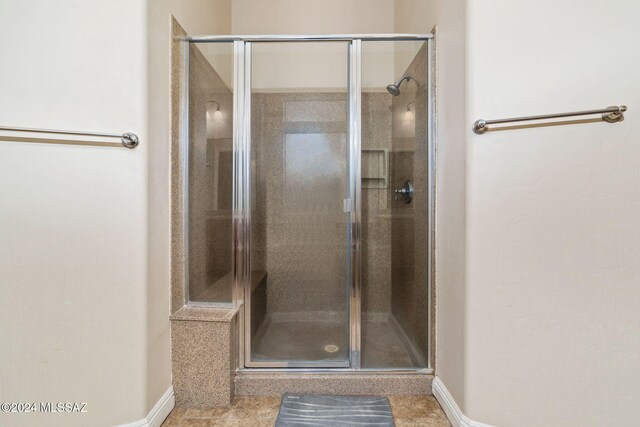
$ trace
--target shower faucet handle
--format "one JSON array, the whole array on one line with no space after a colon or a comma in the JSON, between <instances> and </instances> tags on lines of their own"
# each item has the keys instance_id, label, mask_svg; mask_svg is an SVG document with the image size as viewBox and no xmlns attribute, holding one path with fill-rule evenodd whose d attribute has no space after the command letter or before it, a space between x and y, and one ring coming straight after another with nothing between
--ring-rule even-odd
<instances>
[{"instance_id":1,"label":"shower faucet handle","mask_svg":"<svg viewBox=\"0 0 640 427\"><path fill-rule=\"evenodd\" d=\"M414 193L414 189L410 180L406 180L403 187L394 189L394 200L399 200L399 197L402 196L406 204L410 204Z\"/></svg>"}]
</instances>

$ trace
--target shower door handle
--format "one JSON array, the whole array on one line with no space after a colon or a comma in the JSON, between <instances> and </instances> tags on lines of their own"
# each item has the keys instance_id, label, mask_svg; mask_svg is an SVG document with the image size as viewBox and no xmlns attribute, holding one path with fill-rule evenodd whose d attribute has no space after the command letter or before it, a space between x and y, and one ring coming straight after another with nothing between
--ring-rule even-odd
<instances>
[{"instance_id":1,"label":"shower door handle","mask_svg":"<svg viewBox=\"0 0 640 427\"><path fill-rule=\"evenodd\" d=\"M394 200L398 200L401 195L403 198L405 203L407 204L411 203L414 191L412 184L410 180L406 180L403 187L394 190Z\"/></svg>"}]
</instances>

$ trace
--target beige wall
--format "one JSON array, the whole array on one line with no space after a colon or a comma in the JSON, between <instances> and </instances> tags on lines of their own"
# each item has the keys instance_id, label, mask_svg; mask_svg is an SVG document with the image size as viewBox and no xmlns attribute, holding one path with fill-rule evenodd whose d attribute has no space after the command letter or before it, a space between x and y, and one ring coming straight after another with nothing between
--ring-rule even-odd
<instances>
[{"instance_id":1,"label":"beige wall","mask_svg":"<svg viewBox=\"0 0 640 427\"><path fill-rule=\"evenodd\" d=\"M369 33L392 32L394 23L393 0L329 0L325 1L305 0L272 0L268 1L254 0L233 0L232 5L232 30L234 34L327 34L350 33Z\"/></svg>"},{"instance_id":2,"label":"beige wall","mask_svg":"<svg viewBox=\"0 0 640 427\"><path fill-rule=\"evenodd\" d=\"M467 123L465 117L465 0L395 0L395 32L428 32L437 23L437 97L436 126L437 130L436 205L436 230L437 320L436 374L445 384L459 406L464 410L465 396L466 333L465 328L466 305L465 284L465 216L466 202L465 198L466 174L465 163ZM397 51L395 58L396 74L401 76L408 52Z\"/></svg>"},{"instance_id":3,"label":"beige wall","mask_svg":"<svg viewBox=\"0 0 640 427\"><path fill-rule=\"evenodd\" d=\"M148 63L149 79L148 84L149 160L148 208L149 212L149 249L148 266L149 284L147 292L147 337L148 341L147 358L147 378L146 413L171 385L170 328L169 320L170 306L170 176L170 83L171 14L175 17L189 34L228 34L231 30L231 0L191 0L187 2L176 0L157 0L148 3Z\"/></svg>"},{"instance_id":4,"label":"beige wall","mask_svg":"<svg viewBox=\"0 0 640 427\"><path fill-rule=\"evenodd\" d=\"M618 2L615 7L595 0L558 2L546 0L535 3L488 0L480 3L468 1L467 70L467 255L466 323L467 327L466 387L465 410L470 418L502 426L628 425L640 418L640 318L637 307L640 296L640 209L638 168L640 124L640 28L637 23L640 3L630 0ZM624 122L613 125L602 123L497 132L475 137L469 127L475 118L494 118L599 108L622 103L631 106Z\"/></svg>"},{"instance_id":5,"label":"beige wall","mask_svg":"<svg viewBox=\"0 0 640 427\"><path fill-rule=\"evenodd\" d=\"M638 104L640 63L637 45L618 41L640 39L640 32L633 21L639 6L629 1L614 9L593 1L539 4L485 2L481 5L464 0L437 4L438 44L438 216L437 223L438 325L437 374L470 419L503 426L623 425L637 418L639 372L636 355L640 353L640 321L632 305L640 296L640 272L635 261L640 250L637 220L640 204L633 195L640 183L636 170L638 121L632 109L623 124L592 124L520 130L475 136L469 126L477 118L503 117L603 107L615 103ZM401 31L398 20L403 21L396 8L396 31Z\"/></svg>"},{"instance_id":6,"label":"beige wall","mask_svg":"<svg viewBox=\"0 0 640 427\"><path fill-rule=\"evenodd\" d=\"M439 6L437 0L394 0L394 33L427 33L432 31L437 19ZM395 43L396 47L394 55L394 69L395 75L399 78L409 65L416 52L416 48L413 43L408 43Z\"/></svg>"},{"instance_id":7,"label":"beige wall","mask_svg":"<svg viewBox=\"0 0 640 427\"><path fill-rule=\"evenodd\" d=\"M6 101L0 107L3 125L116 132L135 131L142 143L134 150L112 147L36 144L11 141L0 141L0 178L7 184L0 190L4 208L0 209L0 342L0 401L87 401L88 414L25 417L0 414L0 425L113 425L142 419L171 384L169 341L169 157L169 33L170 13L176 14L190 32L230 33L230 2L189 2L167 1L147 2L45 2L33 0L0 4L0 49L6 62L15 66L2 68L0 91Z\"/></svg>"},{"instance_id":8,"label":"beige wall","mask_svg":"<svg viewBox=\"0 0 640 427\"><path fill-rule=\"evenodd\" d=\"M232 6L232 30L234 34L327 34L350 33L394 33L394 0L329 0L325 1L305 0L234 0ZM253 59L256 69L272 68L273 72L254 75L254 88L258 90L277 90L314 89L322 91L339 89L345 91L347 71L345 60L347 53L346 42L342 50L335 42L330 45L314 43L304 45L302 50L299 46L283 45L263 45L254 52ZM364 76L363 88L383 88L394 80L393 57L393 45L389 48L380 48L376 54L370 49L371 60L376 57L377 66ZM277 66L273 65L274 55L278 57Z\"/></svg>"},{"instance_id":9,"label":"beige wall","mask_svg":"<svg viewBox=\"0 0 640 427\"><path fill-rule=\"evenodd\" d=\"M465 271L464 259L466 248L465 219L466 203L465 199L466 153L465 140L467 125L465 114L465 17L466 11L465 0L438 0L437 71L437 152L436 201L437 207L436 218L436 270L438 287L437 302L437 375L442 379L457 402L464 410L466 338L465 323L466 316Z\"/></svg>"},{"instance_id":10,"label":"beige wall","mask_svg":"<svg viewBox=\"0 0 640 427\"><path fill-rule=\"evenodd\" d=\"M147 240L147 155L149 147L146 118L146 54L145 2L124 0L109 1L30 1L0 2L0 49L3 65L0 69L0 117L3 125L112 132L137 132L142 142L134 151L123 148L0 141L0 381L0 402L87 402L86 414L0 414L0 425L21 426L104 426L137 420L146 415L145 390L146 372Z\"/></svg>"}]
</instances>

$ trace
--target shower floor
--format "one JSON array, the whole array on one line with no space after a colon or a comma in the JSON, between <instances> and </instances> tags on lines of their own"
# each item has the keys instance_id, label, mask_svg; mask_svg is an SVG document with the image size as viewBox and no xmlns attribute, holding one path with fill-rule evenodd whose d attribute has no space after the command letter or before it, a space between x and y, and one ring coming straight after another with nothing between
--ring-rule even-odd
<instances>
[{"instance_id":1,"label":"shower floor","mask_svg":"<svg viewBox=\"0 0 640 427\"><path fill-rule=\"evenodd\" d=\"M344 361L348 359L348 338L347 323L339 318L343 316L332 313L278 313L269 315L260 327L252 341L252 361L294 361L299 362L314 361L329 362Z\"/></svg>"},{"instance_id":2,"label":"shower floor","mask_svg":"<svg viewBox=\"0 0 640 427\"><path fill-rule=\"evenodd\" d=\"M407 336L391 313L363 313L362 336L362 367L367 368L426 368L423 358Z\"/></svg>"},{"instance_id":3,"label":"shower floor","mask_svg":"<svg viewBox=\"0 0 640 427\"><path fill-rule=\"evenodd\" d=\"M268 316L265 322L261 325L252 341L252 360L260 362L276 361L317 362L335 362L348 360L348 344L347 323L342 316L334 313L323 313L318 316L314 313L290 314L277 313ZM405 368L424 367L422 359L390 313L376 313L363 315L362 334L362 367L367 368Z\"/></svg>"}]
</instances>

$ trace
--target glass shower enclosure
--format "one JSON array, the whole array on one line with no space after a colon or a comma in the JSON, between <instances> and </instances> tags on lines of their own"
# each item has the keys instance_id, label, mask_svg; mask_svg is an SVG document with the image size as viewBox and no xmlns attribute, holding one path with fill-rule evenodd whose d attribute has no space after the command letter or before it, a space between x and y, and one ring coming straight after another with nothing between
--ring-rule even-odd
<instances>
[{"instance_id":1,"label":"glass shower enclosure","mask_svg":"<svg viewBox=\"0 0 640 427\"><path fill-rule=\"evenodd\" d=\"M432 346L430 341L433 207L433 172L431 34L419 35L323 36L217 36L189 37L184 61L188 96L184 101L188 115L188 135L184 135L181 156L188 172L184 203L187 213L186 252L188 304L215 307L234 307L240 310L239 356L242 369L276 368L342 370L413 370L430 368Z\"/></svg>"}]
</instances>

